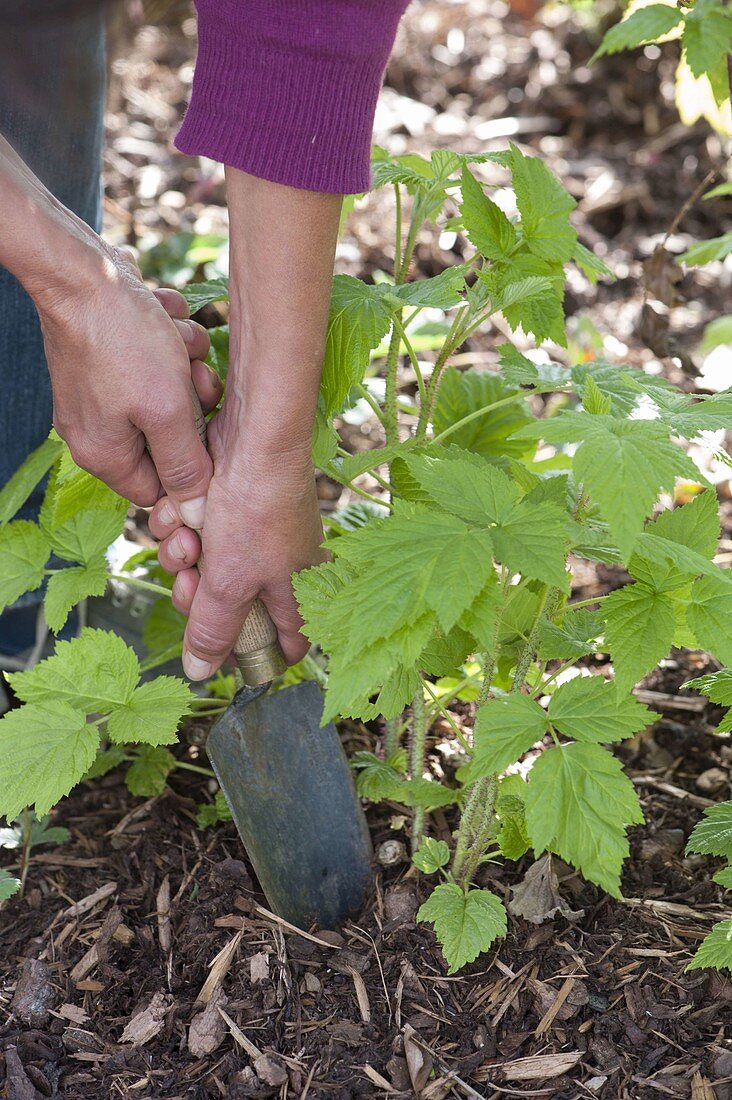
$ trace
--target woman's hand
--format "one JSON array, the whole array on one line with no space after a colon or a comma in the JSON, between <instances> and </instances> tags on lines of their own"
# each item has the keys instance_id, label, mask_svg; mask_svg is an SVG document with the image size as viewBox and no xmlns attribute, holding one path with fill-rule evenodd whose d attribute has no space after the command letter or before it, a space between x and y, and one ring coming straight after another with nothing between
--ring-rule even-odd
<instances>
[{"instance_id":1,"label":"woman's hand","mask_svg":"<svg viewBox=\"0 0 732 1100\"><path fill-rule=\"evenodd\" d=\"M255 598L263 600L277 629L280 645L288 664L300 660L308 650L308 642L300 632L302 623L292 589L292 573L324 560L323 537L309 449L252 454L234 438L227 440L225 409L209 423L209 446L214 462L214 473L209 488L205 523L200 534L183 526L167 498L159 500L150 516L150 531L160 540L159 561L168 572L176 575L172 596L175 608L189 616L183 660L186 673L195 680L209 678L231 652L242 625ZM195 567L204 543L205 561L201 576Z\"/></svg>"},{"instance_id":2,"label":"woman's hand","mask_svg":"<svg viewBox=\"0 0 732 1100\"><path fill-rule=\"evenodd\" d=\"M195 427L196 416L191 384L191 359L200 360L209 347L205 331L189 322L177 294L172 308L178 319L169 316L163 301L143 284L133 260L123 251L100 246L94 250L89 273L79 275L79 292L39 291L35 298L41 321L54 398L54 427L66 441L76 462L120 494L142 506L151 506L164 492L174 500L181 516L193 526L201 526L212 465Z\"/></svg>"}]
</instances>

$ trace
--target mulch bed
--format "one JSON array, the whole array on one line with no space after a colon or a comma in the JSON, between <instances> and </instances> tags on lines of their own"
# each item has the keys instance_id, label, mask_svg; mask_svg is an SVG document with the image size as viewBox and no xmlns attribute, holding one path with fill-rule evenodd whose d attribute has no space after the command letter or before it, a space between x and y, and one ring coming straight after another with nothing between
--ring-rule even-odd
<instances>
[{"instance_id":1,"label":"mulch bed","mask_svg":"<svg viewBox=\"0 0 732 1100\"><path fill-rule=\"evenodd\" d=\"M571 919L559 916L536 925L512 916L507 940L455 977L448 977L433 934L413 918L427 891L405 859L380 870L377 894L365 913L338 933L307 940L268 915L231 824L200 833L194 823L195 805L206 797L206 778L177 772L169 791L145 802L132 798L116 774L78 788L54 816L73 833L69 844L36 850L24 898L4 906L0 916L1 1050L5 1060L5 1096L17 1100L59 1096L95 1100L111 1097L334 1097L414 1095L415 1081L423 1096L518 1096L633 1098L672 1096L714 1100L732 1099L732 1052L725 1026L732 1016L732 981L711 971L683 972L697 944L722 913L721 891L711 883L712 860L682 854L688 834L704 808L729 790L732 747L712 734L713 708L689 710L677 684L699 668L697 655L677 654L643 689L664 714L659 724L621 748L629 774L638 785L648 825L632 830L632 855L623 883L624 903L612 900L555 859L554 866ZM369 810L375 844L407 840L397 806ZM487 883L508 901L531 861L507 862L482 872ZM437 815L434 834L449 837L450 822ZM365 732L354 725L343 732L362 746Z\"/></svg>"}]
</instances>

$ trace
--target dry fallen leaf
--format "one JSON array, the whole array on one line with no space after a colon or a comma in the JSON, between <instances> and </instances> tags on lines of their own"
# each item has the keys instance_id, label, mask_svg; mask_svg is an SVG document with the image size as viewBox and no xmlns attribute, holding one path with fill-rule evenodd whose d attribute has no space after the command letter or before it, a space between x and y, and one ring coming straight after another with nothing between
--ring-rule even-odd
<instances>
[{"instance_id":1,"label":"dry fallen leaf","mask_svg":"<svg viewBox=\"0 0 732 1100\"><path fill-rule=\"evenodd\" d=\"M410 1025L405 1024L403 1031L404 1039L404 1052L410 1077L415 1094L419 1097L429 1078L433 1064L433 1058L416 1043L416 1033Z\"/></svg>"},{"instance_id":2,"label":"dry fallen leaf","mask_svg":"<svg viewBox=\"0 0 732 1100\"><path fill-rule=\"evenodd\" d=\"M559 894L557 877L553 870L551 853L546 853L528 869L521 884L511 888L512 898L508 904L509 911L516 916L520 916L532 923L540 924L558 913L570 920L576 920L584 914L582 910L572 911Z\"/></svg>"}]
</instances>

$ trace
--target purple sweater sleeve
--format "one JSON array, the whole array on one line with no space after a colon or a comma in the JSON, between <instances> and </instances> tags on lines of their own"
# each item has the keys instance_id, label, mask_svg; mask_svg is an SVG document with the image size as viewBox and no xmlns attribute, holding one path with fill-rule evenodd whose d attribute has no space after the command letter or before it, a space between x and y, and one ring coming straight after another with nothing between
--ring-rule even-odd
<instances>
[{"instance_id":1,"label":"purple sweater sleeve","mask_svg":"<svg viewBox=\"0 0 732 1100\"><path fill-rule=\"evenodd\" d=\"M175 143L180 151L193 155L203 155L269 180L299 188L343 194L365 191L370 185L370 144L376 103L398 23L410 0L197 0L199 45L191 101Z\"/></svg>"}]
</instances>

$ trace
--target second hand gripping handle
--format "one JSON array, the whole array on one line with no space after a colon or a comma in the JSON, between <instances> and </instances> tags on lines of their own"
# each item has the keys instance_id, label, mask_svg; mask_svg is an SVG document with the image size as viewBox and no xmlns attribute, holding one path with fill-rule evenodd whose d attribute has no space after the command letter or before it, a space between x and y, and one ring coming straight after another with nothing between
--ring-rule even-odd
<instances>
[{"instance_id":1,"label":"second hand gripping handle","mask_svg":"<svg viewBox=\"0 0 732 1100\"><path fill-rule=\"evenodd\" d=\"M246 687L254 687L268 683L286 670L287 666L277 640L277 630L262 600L255 599L234 646L234 656ZM206 445L206 422L195 390L191 387L196 420L196 427L202 442ZM203 566L203 554L199 560L199 571Z\"/></svg>"}]
</instances>

